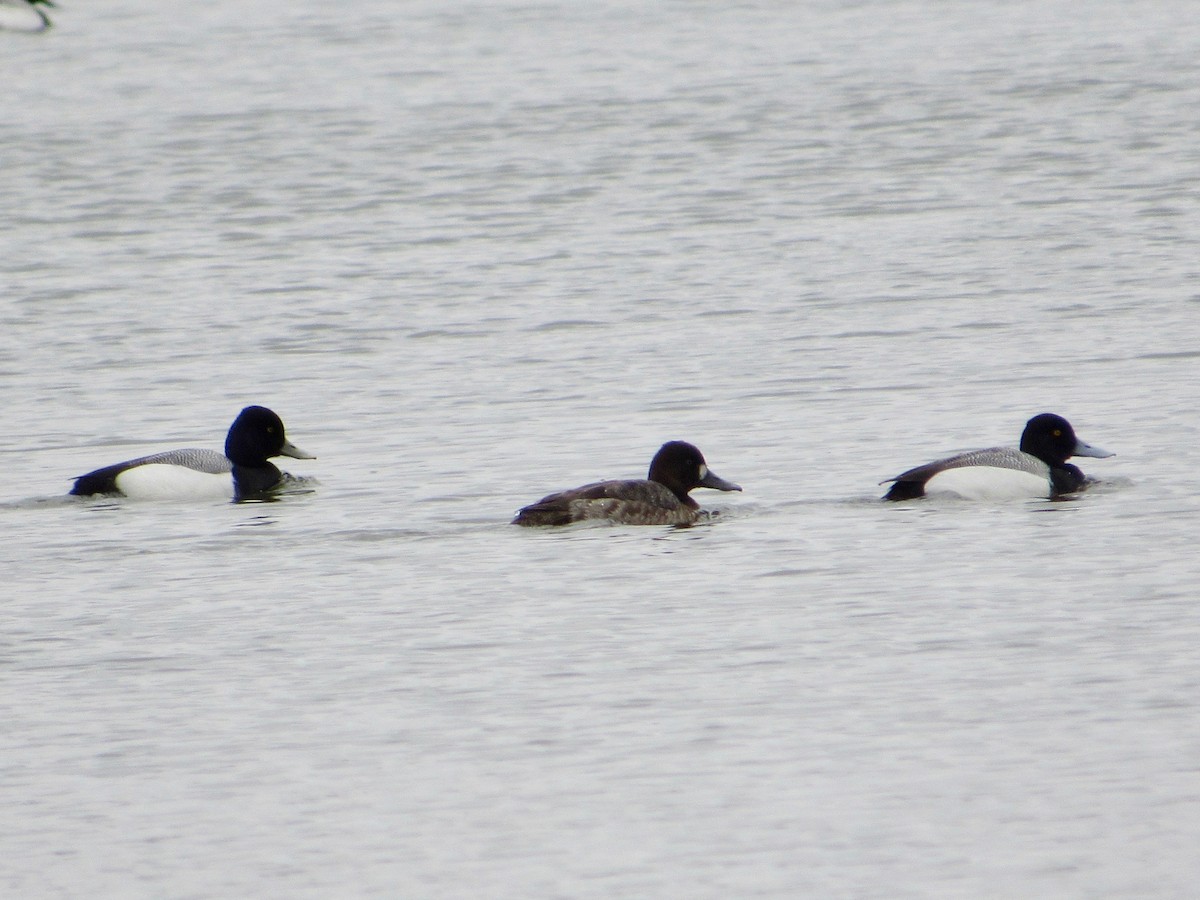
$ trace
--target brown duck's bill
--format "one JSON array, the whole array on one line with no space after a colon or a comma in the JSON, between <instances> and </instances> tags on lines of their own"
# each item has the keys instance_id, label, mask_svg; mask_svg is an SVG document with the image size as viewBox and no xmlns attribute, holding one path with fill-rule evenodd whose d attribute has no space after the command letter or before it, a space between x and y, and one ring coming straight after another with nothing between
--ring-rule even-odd
<instances>
[{"instance_id":1,"label":"brown duck's bill","mask_svg":"<svg viewBox=\"0 0 1200 900\"><path fill-rule=\"evenodd\" d=\"M738 485L720 477L706 467L703 475L699 482L700 486L723 491L742 491L742 488Z\"/></svg>"}]
</instances>

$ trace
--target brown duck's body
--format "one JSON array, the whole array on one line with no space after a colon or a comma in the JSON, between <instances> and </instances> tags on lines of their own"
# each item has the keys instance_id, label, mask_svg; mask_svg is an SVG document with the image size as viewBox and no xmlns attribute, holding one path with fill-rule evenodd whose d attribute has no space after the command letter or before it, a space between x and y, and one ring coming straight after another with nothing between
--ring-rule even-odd
<instances>
[{"instance_id":1,"label":"brown duck's body","mask_svg":"<svg viewBox=\"0 0 1200 900\"><path fill-rule=\"evenodd\" d=\"M549 495L522 509L514 520L515 524L534 526L554 526L595 519L603 519L634 525L692 525L702 517L696 502L687 496L682 501L665 486L648 480L615 480L595 483Z\"/></svg>"},{"instance_id":2,"label":"brown duck's body","mask_svg":"<svg viewBox=\"0 0 1200 900\"><path fill-rule=\"evenodd\" d=\"M605 520L626 525L692 525L706 516L687 492L701 486L728 491L741 491L740 487L724 480L709 471L700 452L694 446L676 440L663 445L651 464L649 478L642 480L615 480L598 482L551 494L519 511L512 523L525 526L558 526L589 520Z\"/></svg>"}]
</instances>

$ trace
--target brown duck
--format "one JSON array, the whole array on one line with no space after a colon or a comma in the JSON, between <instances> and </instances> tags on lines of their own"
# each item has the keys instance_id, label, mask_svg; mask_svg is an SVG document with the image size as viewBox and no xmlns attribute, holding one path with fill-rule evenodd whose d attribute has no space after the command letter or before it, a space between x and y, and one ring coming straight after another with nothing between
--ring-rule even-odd
<instances>
[{"instance_id":1,"label":"brown duck","mask_svg":"<svg viewBox=\"0 0 1200 900\"><path fill-rule=\"evenodd\" d=\"M519 511L512 523L525 526L556 526L596 519L631 525L692 525L705 515L688 493L696 487L705 487L723 491L742 491L741 487L719 477L709 469L702 454L694 445L681 441L671 441L663 445L653 458L646 480L617 480L598 482L549 495Z\"/></svg>"}]
</instances>

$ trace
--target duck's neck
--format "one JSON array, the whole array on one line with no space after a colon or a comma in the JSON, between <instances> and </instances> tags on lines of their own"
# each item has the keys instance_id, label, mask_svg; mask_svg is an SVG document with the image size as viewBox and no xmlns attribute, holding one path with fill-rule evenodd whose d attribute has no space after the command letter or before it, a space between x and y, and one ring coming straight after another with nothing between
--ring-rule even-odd
<instances>
[{"instance_id":1,"label":"duck's neck","mask_svg":"<svg viewBox=\"0 0 1200 900\"><path fill-rule=\"evenodd\" d=\"M682 505L691 509L698 509L699 505L695 500L690 497L688 491L667 479L653 477L648 480L654 481L665 487L679 500Z\"/></svg>"},{"instance_id":2,"label":"duck's neck","mask_svg":"<svg viewBox=\"0 0 1200 900\"><path fill-rule=\"evenodd\" d=\"M1051 483L1054 494L1072 493L1080 489L1085 481L1084 473L1076 466L1065 462L1057 465L1052 465L1050 473Z\"/></svg>"},{"instance_id":3,"label":"duck's neck","mask_svg":"<svg viewBox=\"0 0 1200 900\"><path fill-rule=\"evenodd\" d=\"M262 464L254 466L244 466L235 464L233 468L233 478L235 489L235 500L239 501L259 497L277 487L281 480L281 472L274 464L265 460Z\"/></svg>"}]
</instances>

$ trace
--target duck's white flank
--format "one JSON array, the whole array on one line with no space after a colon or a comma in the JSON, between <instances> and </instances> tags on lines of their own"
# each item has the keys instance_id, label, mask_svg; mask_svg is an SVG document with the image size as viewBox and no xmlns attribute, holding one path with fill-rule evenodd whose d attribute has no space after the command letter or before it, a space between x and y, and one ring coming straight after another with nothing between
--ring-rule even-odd
<instances>
[{"instance_id":1,"label":"duck's white flank","mask_svg":"<svg viewBox=\"0 0 1200 900\"><path fill-rule=\"evenodd\" d=\"M140 500L178 499L231 498L234 492L232 475L228 472L218 473L202 472L185 466L165 464L146 464L129 469L117 476L116 483L119 490L127 497Z\"/></svg>"},{"instance_id":2,"label":"duck's white flank","mask_svg":"<svg viewBox=\"0 0 1200 900\"><path fill-rule=\"evenodd\" d=\"M1013 499L1046 498L1050 496L1049 468L1041 475L1021 469L976 465L946 469L930 478L925 487L926 495L951 495L970 500L1006 500Z\"/></svg>"}]
</instances>

